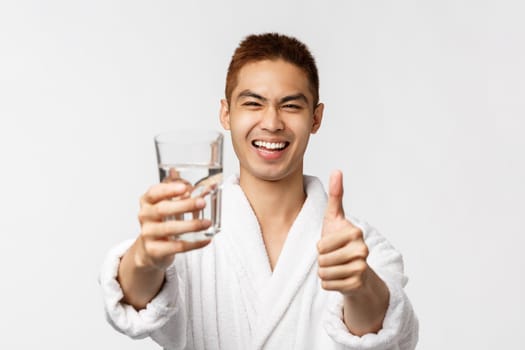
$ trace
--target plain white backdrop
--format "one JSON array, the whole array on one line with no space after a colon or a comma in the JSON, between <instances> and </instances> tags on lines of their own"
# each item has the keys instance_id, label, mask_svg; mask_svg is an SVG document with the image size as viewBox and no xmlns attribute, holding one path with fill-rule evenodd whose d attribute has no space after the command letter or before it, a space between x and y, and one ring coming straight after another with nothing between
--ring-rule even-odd
<instances>
[{"instance_id":1,"label":"plain white backdrop","mask_svg":"<svg viewBox=\"0 0 525 350\"><path fill-rule=\"evenodd\" d=\"M524 5L517 1L128 1L1 1L0 8L0 195L1 349L157 349L150 340L133 341L117 333L105 322L97 277L105 252L115 244L138 233L138 197L158 179L152 137L160 131L191 126L211 126L219 129L218 112L227 65L237 42L250 33L276 31L295 36L307 43L317 60L321 79L321 100L326 104L324 124L307 151L306 172L320 177L326 185L331 169L344 170L346 211L375 225L404 255L409 282L407 289L420 320L420 349L525 349L524 260L525 232L525 44ZM235 158L227 137L226 174L236 171Z\"/></svg>"}]
</instances>

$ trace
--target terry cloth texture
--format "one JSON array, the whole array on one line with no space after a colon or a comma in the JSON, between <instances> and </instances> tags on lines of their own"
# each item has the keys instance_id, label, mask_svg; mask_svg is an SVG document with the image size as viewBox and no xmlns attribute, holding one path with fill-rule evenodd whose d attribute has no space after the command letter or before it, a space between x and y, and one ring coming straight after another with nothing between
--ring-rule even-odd
<instances>
[{"instance_id":1,"label":"terry cloth texture","mask_svg":"<svg viewBox=\"0 0 525 350\"><path fill-rule=\"evenodd\" d=\"M407 350L415 348L418 336L418 321L403 289L408 279L404 276L402 256L371 226L354 218L349 219L362 229L370 252L367 263L385 282L390 292L389 306L381 331L359 337L349 333L342 319L343 296L339 293L327 291L321 288L317 272L317 243L320 238L326 201L326 194L321 183L317 178L305 176L306 201L291 228L274 271L271 270L258 222L245 195L239 185L237 176L227 180L223 189L223 215L222 230L206 248L177 255L174 262L167 270L166 281L161 291L143 310L137 311L132 307L121 302L123 293L116 279L120 259L133 241L124 242L110 251L103 265L100 278L108 321L119 331L134 338L150 337L165 349L296 349Z\"/></svg>"}]
</instances>

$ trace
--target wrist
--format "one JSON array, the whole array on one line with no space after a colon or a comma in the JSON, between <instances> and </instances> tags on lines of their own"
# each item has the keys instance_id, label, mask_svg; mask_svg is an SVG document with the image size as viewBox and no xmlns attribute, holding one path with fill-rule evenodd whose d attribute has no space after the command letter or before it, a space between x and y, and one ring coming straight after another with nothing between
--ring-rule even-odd
<instances>
[{"instance_id":1,"label":"wrist","mask_svg":"<svg viewBox=\"0 0 525 350\"><path fill-rule=\"evenodd\" d=\"M165 271L147 262L138 251L140 248L140 242L137 240L127 252L122 256L119 267L117 276L117 280L123 292L122 302L131 305L137 310L144 309L147 305L161 289L165 279Z\"/></svg>"},{"instance_id":2,"label":"wrist","mask_svg":"<svg viewBox=\"0 0 525 350\"><path fill-rule=\"evenodd\" d=\"M384 282L372 269L368 268L366 272L367 276L364 280L362 286L350 294L344 294L343 318L346 325L350 332L355 335L361 336L368 333L376 333L381 330L389 303L390 295L388 288Z\"/></svg>"},{"instance_id":3,"label":"wrist","mask_svg":"<svg viewBox=\"0 0 525 350\"><path fill-rule=\"evenodd\" d=\"M129 251L130 257L131 262L132 261L132 269L138 272L150 273L158 271L163 272L166 270L154 263L153 259L146 254L144 247L144 243L139 237L132 246Z\"/></svg>"}]
</instances>

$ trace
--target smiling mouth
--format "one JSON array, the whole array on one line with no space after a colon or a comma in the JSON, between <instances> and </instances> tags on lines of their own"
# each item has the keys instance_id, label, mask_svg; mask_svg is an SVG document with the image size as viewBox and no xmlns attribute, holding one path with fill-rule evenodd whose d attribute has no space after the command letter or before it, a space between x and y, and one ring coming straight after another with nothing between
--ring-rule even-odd
<instances>
[{"instance_id":1,"label":"smiling mouth","mask_svg":"<svg viewBox=\"0 0 525 350\"><path fill-rule=\"evenodd\" d=\"M279 151L285 149L289 144L289 142L269 142L265 141L255 140L256 141L252 141L252 145L260 149L272 151Z\"/></svg>"}]
</instances>

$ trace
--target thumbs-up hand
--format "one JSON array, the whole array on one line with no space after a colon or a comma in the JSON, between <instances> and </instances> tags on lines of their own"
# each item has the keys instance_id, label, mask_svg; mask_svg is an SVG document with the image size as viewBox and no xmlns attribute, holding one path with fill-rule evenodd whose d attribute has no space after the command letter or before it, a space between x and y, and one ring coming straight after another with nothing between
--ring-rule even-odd
<instances>
[{"instance_id":1,"label":"thumbs-up hand","mask_svg":"<svg viewBox=\"0 0 525 350\"><path fill-rule=\"evenodd\" d=\"M366 261L368 254L368 248L364 241L362 230L355 226L345 218L342 201L343 197L343 183L341 171L334 171L330 178L328 200L323 223L322 236L317 245L319 255L318 259L319 267L318 272L322 286L326 290L338 291L346 296L350 296L359 291L365 284L368 273L370 269Z\"/></svg>"}]
</instances>

